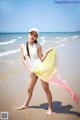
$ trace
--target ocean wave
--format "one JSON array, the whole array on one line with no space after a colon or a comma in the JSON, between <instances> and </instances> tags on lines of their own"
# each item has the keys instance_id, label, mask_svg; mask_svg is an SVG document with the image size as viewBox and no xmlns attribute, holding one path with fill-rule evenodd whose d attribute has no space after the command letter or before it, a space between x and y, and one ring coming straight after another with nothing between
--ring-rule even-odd
<instances>
[{"instance_id":1,"label":"ocean wave","mask_svg":"<svg viewBox=\"0 0 80 120\"><path fill-rule=\"evenodd\" d=\"M55 38L60 39L62 37L57 37Z\"/></svg>"},{"instance_id":2,"label":"ocean wave","mask_svg":"<svg viewBox=\"0 0 80 120\"><path fill-rule=\"evenodd\" d=\"M63 38L63 40L56 41L56 43L66 42L68 38Z\"/></svg>"},{"instance_id":3,"label":"ocean wave","mask_svg":"<svg viewBox=\"0 0 80 120\"><path fill-rule=\"evenodd\" d=\"M10 61L5 60L7 61L3 60L0 60L1 65L2 63L5 64L11 64L21 61L21 59L17 59L15 60L10 60L12 61L8 60Z\"/></svg>"},{"instance_id":4,"label":"ocean wave","mask_svg":"<svg viewBox=\"0 0 80 120\"><path fill-rule=\"evenodd\" d=\"M63 44L59 44L61 45L57 45L56 48L59 48L65 45Z\"/></svg>"},{"instance_id":5,"label":"ocean wave","mask_svg":"<svg viewBox=\"0 0 80 120\"><path fill-rule=\"evenodd\" d=\"M75 39L79 37L80 36L72 36L72 39Z\"/></svg>"},{"instance_id":6,"label":"ocean wave","mask_svg":"<svg viewBox=\"0 0 80 120\"><path fill-rule=\"evenodd\" d=\"M20 39L23 37L20 36L16 38Z\"/></svg>"},{"instance_id":7,"label":"ocean wave","mask_svg":"<svg viewBox=\"0 0 80 120\"><path fill-rule=\"evenodd\" d=\"M16 40L17 39L11 39L10 41L0 42L0 45L6 45L14 43Z\"/></svg>"},{"instance_id":8,"label":"ocean wave","mask_svg":"<svg viewBox=\"0 0 80 120\"><path fill-rule=\"evenodd\" d=\"M69 38L63 38L63 40L67 40Z\"/></svg>"},{"instance_id":9,"label":"ocean wave","mask_svg":"<svg viewBox=\"0 0 80 120\"><path fill-rule=\"evenodd\" d=\"M0 57L6 56L10 54L16 53L20 51L20 49L14 49L16 50L12 50L4 52L0 52Z\"/></svg>"},{"instance_id":10,"label":"ocean wave","mask_svg":"<svg viewBox=\"0 0 80 120\"><path fill-rule=\"evenodd\" d=\"M47 42L45 38L47 37L44 36L40 38L38 39L40 39L39 44L42 45L46 42Z\"/></svg>"},{"instance_id":11,"label":"ocean wave","mask_svg":"<svg viewBox=\"0 0 80 120\"><path fill-rule=\"evenodd\" d=\"M46 42L45 38L44 40L41 41L43 42L40 42L40 45L42 45Z\"/></svg>"},{"instance_id":12,"label":"ocean wave","mask_svg":"<svg viewBox=\"0 0 80 120\"><path fill-rule=\"evenodd\" d=\"M38 38L40 39L45 39L47 37L44 36L42 37Z\"/></svg>"}]
</instances>

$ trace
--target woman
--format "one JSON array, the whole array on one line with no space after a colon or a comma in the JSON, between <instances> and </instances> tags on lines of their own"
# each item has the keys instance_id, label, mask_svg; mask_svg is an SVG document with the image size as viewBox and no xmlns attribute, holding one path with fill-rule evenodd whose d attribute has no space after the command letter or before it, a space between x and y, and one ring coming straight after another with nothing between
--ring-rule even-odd
<instances>
[{"instance_id":1,"label":"woman","mask_svg":"<svg viewBox=\"0 0 80 120\"><path fill-rule=\"evenodd\" d=\"M47 51L43 57L42 53L42 49L41 46L37 41L37 40L39 33L37 29L36 28L32 28L29 32L28 37L28 42L26 44L22 44L21 47L20 52L21 50L21 53L22 61L25 66L31 73L29 81L29 85L27 91L28 94L27 95L26 101L25 102L22 106L17 109L20 110L28 108L30 100L32 96L35 84L36 84L38 77L33 71L33 68L37 66L40 62L43 62L49 52L50 50L51 52L51 49L47 50ZM47 115L51 115L52 113L52 96L49 88L49 84L46 82L41 80L42 86L47 96L48 104L48 108Z\"/></svg>"}]
</instances>

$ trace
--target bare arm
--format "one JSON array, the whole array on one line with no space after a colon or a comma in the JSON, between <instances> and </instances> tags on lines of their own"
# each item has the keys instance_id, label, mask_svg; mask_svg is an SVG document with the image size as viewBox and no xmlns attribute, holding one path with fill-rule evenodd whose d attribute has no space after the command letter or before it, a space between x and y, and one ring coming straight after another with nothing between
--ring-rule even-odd
<instances>
[{"instance_id":1,"label":"bare arm","mask_svg":"<svg viewBox=\"0 0 80 120\"><path fill-rule=\"evenodd\" d=\"M26 68L30 71L32 71L31 67L27 64L26 59L23 53L23 49L24 45L23 43L20 48L21 57L22 61Z\"/></svg>"},{"instance_id":2,"label":"bare arm","mask_svg":"<svg viewBox=\"0 0 80 120\"><path fill-rule=\"evenodd\" d=\"M42 62L44 61L48 54L52 49L53 48L48 49L44 55L42 55L42 49L40 45L38 45L38 53L39 57Z\"/></svg>"},{"instance_id":3,"label":"bare arm","mask_svg":"<svg viewBox=\"0 0 80 120\"><path fill-rule=\"evenodd\" d=\"M47 52L42 56L41 61L43 62L47 56L48 53Z\"/></svg>"},{"instance_id":4,"label":"bare arm","mask_svg":"<svg viewBox=\"0 0 80 120\"><path fill-rule=\"evenodd\" d=\"M38 51L38 55L40 60L42 61L42 55L43 57L42 53L42 49L41 45L37 45Z\"/></svg>"}]
</instances>

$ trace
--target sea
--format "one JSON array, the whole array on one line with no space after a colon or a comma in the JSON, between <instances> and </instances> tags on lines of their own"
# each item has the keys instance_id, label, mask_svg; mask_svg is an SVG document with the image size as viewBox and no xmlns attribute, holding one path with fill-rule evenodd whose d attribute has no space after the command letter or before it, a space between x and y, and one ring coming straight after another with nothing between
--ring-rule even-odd
<instances>
[{"instance_id":1,"label":"sea","mask_svg":"<svg viewBox=\"0 0 80 120\"><path fill-rule=\"evenodd\" d=\"M26 43L28 39L28 34L27 32L25 33L0 33L0 62L4 61L8 62L6 61L15 61L19 59L20 59L20 46L22 43ZM62 47L66 44L65 43L73 41L77 41L78 39L78 44L79 44L78 46L80 46L80 32L40 32L38 40L38 41L42 46L44 52L45 50L46 49L50 47L54 47L59 48L57 47ZM80 52L80 48L78 47L79 49Z\"/></svg>"}]
</instances>

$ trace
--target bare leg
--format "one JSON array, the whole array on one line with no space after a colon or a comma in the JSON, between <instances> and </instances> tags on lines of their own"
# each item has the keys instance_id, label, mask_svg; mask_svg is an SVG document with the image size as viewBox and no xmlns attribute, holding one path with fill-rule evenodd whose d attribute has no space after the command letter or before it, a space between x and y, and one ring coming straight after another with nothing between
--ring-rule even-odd
<instances>
[{"instance_id":1,"label":"bare leg","mask_svg":"<svg viewBox=\"0 0 80 120\"><path fill-rule=\"evenodd\" d=\"M28 89L27 90L27 94L28 92L26 100L22 106L17 109L20 110L28 108L29 103L32 96L33 90L35 85L37 81L37 77L38 78L34 73L31 73L29 81Z\"/></svg>"},{"instance_id":2,"label":"bare leg","mask_svg":"<svg viewBox=\"0 0 80 120\"><path fill-rule=\"evenodd\" d=\"M51 115L52 113L52 96L49 88L49 84L41 80L42 86L47 96L48 104L49 105L48 108L47 115Z\"/></svg>"}]
</instances>

